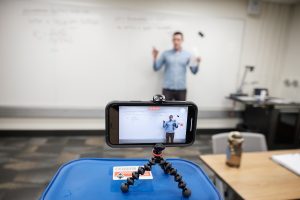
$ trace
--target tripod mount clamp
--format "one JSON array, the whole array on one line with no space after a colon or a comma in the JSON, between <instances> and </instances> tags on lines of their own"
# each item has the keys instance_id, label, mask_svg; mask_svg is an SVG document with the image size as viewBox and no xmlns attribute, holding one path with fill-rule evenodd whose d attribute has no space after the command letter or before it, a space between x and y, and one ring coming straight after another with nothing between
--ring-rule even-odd
<instances>
[{"instance_id":1,"label":"tripod mount clamp","mask_svg":"<svg viewBox=\"0 0 300 200\"><path fill-rule=\"evenodd\" d=\"M158 94L156 95L154 95L152 101L155 103L162 103L166 101L166 99L164 95Z\"/></svg>"}]
</instances>

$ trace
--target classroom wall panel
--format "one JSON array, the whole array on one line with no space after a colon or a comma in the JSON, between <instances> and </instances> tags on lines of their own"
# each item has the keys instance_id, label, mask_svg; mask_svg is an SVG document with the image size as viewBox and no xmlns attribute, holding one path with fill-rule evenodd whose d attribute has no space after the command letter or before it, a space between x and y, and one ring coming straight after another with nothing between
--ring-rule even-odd
<instances>
[{"instance_id":1,"label":"classroom wall panel","mask_svg":"<svg viewBox=\"0 0 300 200\"><path fill-rule=\"evenodd\" d=\"M299 5L294 6L292 11L292 15L290 21L290 26L287 45L285 49L286 53L285 59L283 65L284 65L284 69L280 78L281 85L280 86L280 95L291 100L300 101L300 58L299 60L300 50L300 3Z\"/></svg>"}]
</instances>

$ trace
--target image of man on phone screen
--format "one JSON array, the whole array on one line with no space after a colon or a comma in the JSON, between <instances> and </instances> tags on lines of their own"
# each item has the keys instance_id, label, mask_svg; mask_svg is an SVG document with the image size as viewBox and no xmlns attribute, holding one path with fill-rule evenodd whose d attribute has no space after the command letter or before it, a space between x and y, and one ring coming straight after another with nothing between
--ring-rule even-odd
<instances>
[{"instance_id":1,"label":"image of man on phone screen","mask_svg":"<svg viewBox=\"0 0 300 200\"><path fill-rule=\"evenodd\" d=\"M169 117L169 121L163 121L163 127L165 131L166 135L166 143L174 143L174 141L175 129L178 128L178 124L177 124L176 120L173 120L173 115L170 115Z\"/></svg>"}]
</instances>

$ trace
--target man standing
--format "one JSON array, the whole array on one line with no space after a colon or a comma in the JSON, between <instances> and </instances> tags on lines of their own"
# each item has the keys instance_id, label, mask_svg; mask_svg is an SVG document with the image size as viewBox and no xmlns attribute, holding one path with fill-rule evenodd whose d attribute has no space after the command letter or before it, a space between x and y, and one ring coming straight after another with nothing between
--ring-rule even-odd
<instances>
[{"instance_id":1,"label":"man standing","mask_svg":"<svg viewBox=\"0 0 300 200\"><path fill-rule=\"evenodd\" d=\"M166 100L173 100L186 101L186 71L188 66L192 73L196 74L198 71L199 64L201 60L200 57L197 57L195 66L191 66L191 53L188 52L182 49L183 38L183 34L180 32L175 32L173 35L173 49L169 50L163 52L161 56L157 59L159 53L157 49L153 48L152 54L154 59L153 66L154 70L156 71L160 70L165 65L164 74L163 89L162 93L166 96Z\"/></svg>"},{"instance_id":2,"label":"man standing","mask_svg":"<svg viewBox=\"0 0 300 200\"><path fill-rule=\"evenodd\" d=\"M166 137L166 143L175 143L174 142L175 129L178 128L178 124L177 124L176 120L173 120L173 115L170 115L169 117L169 121L165 122L164 120L163 123L163 128L165 129ZM170 139L170 142L169 141Z\"/></svg>"}]
</instances>

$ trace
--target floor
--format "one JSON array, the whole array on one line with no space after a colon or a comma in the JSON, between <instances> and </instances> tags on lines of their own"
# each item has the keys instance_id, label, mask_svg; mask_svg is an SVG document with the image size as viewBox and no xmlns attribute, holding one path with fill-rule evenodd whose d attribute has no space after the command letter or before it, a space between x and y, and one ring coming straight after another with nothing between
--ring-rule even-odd
<instances>
[{"instance_id":1,"label":"floor","mask_svg":"<svg viewBox=\"0 0 300 200\"><path fill-rule=\"evenodd\" d=\"M144 148L113 149L105 145L104 136L60 136L56 137L4 137L0 138L0 200L29 200L38 199L46 186L61 164L71 160L86 157L101 157L108 158L112 157L125 158L133 157L146 158L150 156L150 149ZM201 154L211 153L211 135L198 135L193 146L183 148L177 147L169 148L164 151L164 157L178 157L190 160L196 162L205 169L198 157Z\"/></svg>"}]
</instances>

